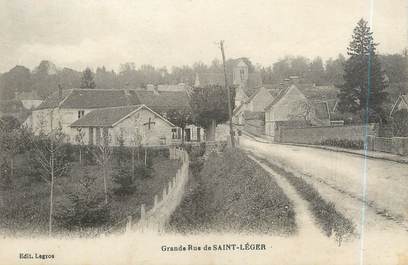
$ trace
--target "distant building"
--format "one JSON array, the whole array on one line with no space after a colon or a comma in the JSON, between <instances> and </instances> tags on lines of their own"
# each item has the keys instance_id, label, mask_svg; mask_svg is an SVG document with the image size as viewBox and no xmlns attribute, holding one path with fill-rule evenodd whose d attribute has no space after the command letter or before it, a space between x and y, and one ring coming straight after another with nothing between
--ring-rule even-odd
<instances>
[{"instance_id":1,"label":"distant building","mask_svg":"<svg viewBox=\"0 0 408 265\"><path fill-rule=\"evenodd\" d=\"M397 99L392 108L390 114L390 116L393 116L394 113L398 111L403 109L408 110L408 95L400 95Z\"/></svg>"},{"instance_id":2,"label":"distant building","mask_svg":"<svg viewBox=\"0 0 408 265\"><path fill-rule=\"evenodd\" d=\"M309 125L330 126L330 116L328 106L326 102L308 100L304 94L298 89L296 85L292 84L286 88L282 89L275 99L265 108L265 133L267 136L274 137L277 133L280 126L294 123L296 127Z\"/></svg>"},{"instance_id":3,"label":"distant building","mask_svg":"<svg viewBox=\"0 0 408 265\"><path fill-rule=\"evenodd\" d=\"M144 105L144 111L147 108L160 116L160 119L165 117L167 111L180 109L189 108L189 101L187 93L182 91L160 91L138 90L116 89L70 89L68 90L60 90L50 96L36 108L32 112L28 119L25 121L25 125L32 129L34 133L44 132L48 133L57 128L61 128L62 132L66 134L71 142L75 142L78 132L77 128L83 128L80 126L71 126L77 121L87 116L86 122L93 117L97 118L104 115L108 115L109 108L113 108L118 107L114 113L121 111L127 111L126 107L133 106ZM169 134L162 135L167 139L171 133L177 132L177 128L171 128ZM101 120L95 120L96 124ZM98 125L97 127L103 128ZM94 133L96 133L96 127Z\"/></svg>"},{"instance_id":4,"label":"distant building","mask_svg":"<svg viewBox=\"0 0 408 265\"><path fill-rule=\"evenodd\" d=\"M16 99L22 102L23 105L25 109L30 110L35 108L39 106L43 101L36 91L32 91L30 92L25 92L17 93L16 95Z\"/></svg>"},{"instance_id":5,"label":"distant building","mask_svg":"<svg viewBox=\"0 0 408 265\"><path fill-rule=\"evenodd\" d=\"M249 97L248 97L240 103L240 105L235 107L233 114L233 123L242 125L244 122L244 113L247 112L265 112L265 107L266 107L275 99L272 95L266 88L262 87L257 89L255 93L254 93Z\"/></svg>"},{"instance_id":6,"label":"distant building","mask_svg":"<svg viewBox=\"0 0 408 265\"><path fill-rule=\"evenodd\" d=\"M236 59L233 64L232 72L228 72L227 75L228 84L236 86L235 106L238 106L250 96L255 92L254 89L262 86L262 80L261 76L259 72L250 72L248 66L243 59ZM195 87L214 85L224 86L225 82L224 73L220 72L218 73L197 73L194 84Z\"/></svg>"}]
</instances>

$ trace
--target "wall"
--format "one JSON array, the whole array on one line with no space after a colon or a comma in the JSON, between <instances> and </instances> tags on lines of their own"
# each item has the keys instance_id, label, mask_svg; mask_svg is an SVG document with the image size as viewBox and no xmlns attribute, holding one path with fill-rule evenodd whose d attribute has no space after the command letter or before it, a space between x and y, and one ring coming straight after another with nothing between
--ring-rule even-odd
<instances>
[{"instance_id":1,"label":"wall","mask_svg":"<svg viewBox=\"0 0 408 265\"><path fill-rule=\"evenodd\" d=\"M112 144L117 145L119 144L117 140L123 134L124 141L124 145L128 146L132 145L132 141L136 134L140 134L142 137L142 144L153 145L157 145L169 143L171 142L172 134L171 130L172 126L148 110L144 109L141 109L130 117L124 120L110 130L110 134L112 139ZM149 131L148 127L144 123L148 122L150 118L154 123Z\"/></svg>"},{"instance_id":2,"label":"wall","mask_svg":"<svg viewBox=\"0 0 408 265\"><path fill-rule=\"evenodd\" d=\"M372 136L368 137L368 150L373 151L383 152L395 154L400 155L408 155L408 137L394 137L390 138L380 137L379 137Z\"/></svg>"},{"instance_id":3,"label":"wall","mask_svg":"<svg viewBox=\"0 0 408 265\"><path fill-rule=\"evenodd\" d=\"M325 140L332 139L362 140L364 140L365 130L365 126L361 125L352 125L350 126L330 126L316 127L294 128L285 128L283 127L279 129L279 134L275 136L275 141L285 143L291 143L314 144L319 143ZM378 135L374 124L370 124L368 130L368 135Z\"/></svg>"}]
</instances>

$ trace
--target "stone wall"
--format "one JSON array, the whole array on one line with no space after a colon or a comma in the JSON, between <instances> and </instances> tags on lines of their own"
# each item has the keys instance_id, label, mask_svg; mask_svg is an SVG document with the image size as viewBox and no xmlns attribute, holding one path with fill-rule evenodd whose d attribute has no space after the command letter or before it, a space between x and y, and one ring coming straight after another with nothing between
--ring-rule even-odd
<instances>
[{"instance_id":1,"label":"stone wall","mask_svg":"<svg viewBox=\"0 0 408 265\"><path fill-rule=\"evenodd\" d=\"M372 151L376 151L390 153L400 155L404 155L402 156L408 155L408 137L394 137L390 138L380 137L379 137L372 136L368 137L368 150Z\"/></svg>"},{"instance_id":2,"label":"stone wall","mask_svg":"<svg viewBox=\"0 0 408 265\"><path fill-rule=\"evenodd\" d=\"M288 143L315 144L320 143L323 141L331 139L345 139L354 141L362 140L363 142L365 135L365 131L366 129L364 125L351 125L349 126L328 126L316 127L294 128L287 128L283 127L279 129L279 133L275 137L275 142ZM369 124L367 134L370 135L377 135L377 130L375 124Z\"/></svg>"}]
</instances>

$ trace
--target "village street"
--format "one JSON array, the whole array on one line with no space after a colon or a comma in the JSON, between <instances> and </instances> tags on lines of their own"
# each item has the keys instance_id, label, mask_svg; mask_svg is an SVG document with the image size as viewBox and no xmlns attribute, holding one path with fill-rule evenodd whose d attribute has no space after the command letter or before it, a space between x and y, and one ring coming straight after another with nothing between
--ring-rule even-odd
<instances>
[{"instance_id":1,"label":"village street","mask_svg":"<svg viewBox=\"0 0 408 265\"><path fill-rule=\"evenodd\" d=\"M264 159L302 178L313 185L320 194L326 201L334 203L337 210L352 221L356 227L357 237L361 240L362 230L366 248L369 250L369 244L382 244L387 242L386 248L395 247L403 242L407 243L408 233L408 165L379 159L366 159L362 156L307 147L274 144L258 142L248 137L242 136L240 140L240 147L258 159ZM364 176L366 176L366 203L364 216L362 219L362 201ZM282 186L288 194L294 192ZM300 213L303 217L305 213ZM364 224L363 230L361 224Z\"/></svg>"}]
</instances>

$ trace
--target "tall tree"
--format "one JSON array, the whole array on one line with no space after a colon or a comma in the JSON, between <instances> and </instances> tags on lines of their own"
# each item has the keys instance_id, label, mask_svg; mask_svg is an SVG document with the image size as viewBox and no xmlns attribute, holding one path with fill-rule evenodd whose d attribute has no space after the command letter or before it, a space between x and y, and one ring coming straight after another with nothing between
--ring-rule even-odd
<instances>
[{"instance_id":1,"label":"tall tree","mask_svg":"<svg viewBox=\"0 0 408 265\"><path fill-rule=\"evenodd\" d=\"M320 58L322 57L316 57L310 64L309 80L313 83L317 85L321 85L324 83L325 73L325 72L322 59Z\"/></svg>"},{"instance_id":2,"label":"tall tree","mask_svg":"<svg viewBox=\"0 0 408 265\"><path fill-rule=\"evenodd\" d=\"M81 81L80 88L85 89L94 89L96 86L94 79L94 75L91 70L90 68L86 68L83 72L81 79Z\"/></svg>"},{"instance_id":3,"label":"tall tree","mask_svg":"<svg viewBox=\"0 0 408 265\"><path fill-rule=\"evenodd\" d=\"M204 87L203 88L199 87L194 88L190 100L190 104L192 109L193 117L195 123L204 128L206 133L206 139L211 141L215 140L215 128L218 123L226 122L228 119L228 103L227 90L220 86L216 85ZM235 98L235 89L232 87L230 87L232 93L231 99L231 103L234 104Z\"/></svg>"},{"instance_id":4,"label":"tall tree","mask_svg":"<svg viewBox=\"0 0 408 265\"><path fill-rule=\"evenodd\" d=\"M374 42L371 30L366 21L361 19L358 23L353 32L352 39L347 50L350 57L346 61L344 70L345 72L344 77L345 83L341 86L339 96L339 103L338 107L341 112L346 112L357 113L363 111L368 115L368 121L376 120L384 114L383 105L387 98L387 94L385 90L387 86L387 82L385 82L384 75L379 59L376 53L376 47L378 44Z\"/></svg>"},{"instance_id":5,"label":"tall tree","mask_svg":"<svg viewBox=\"0 0 408 265\"><path fill-rule=\"evenodd\" d=\"M326 81L330 84L334 84L335 86L339 86L343 84L344 82L344 77L343 79L344 73L344 65L346 61L345 57L341 54L339 54L337 59L334 60L331 58L326 61L326 71L325 75L326 77Z\"/></svg>"}]
</instances>

